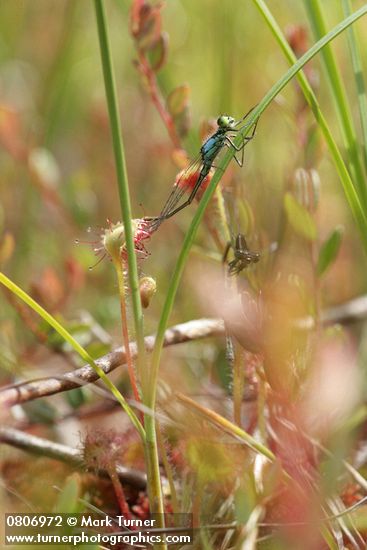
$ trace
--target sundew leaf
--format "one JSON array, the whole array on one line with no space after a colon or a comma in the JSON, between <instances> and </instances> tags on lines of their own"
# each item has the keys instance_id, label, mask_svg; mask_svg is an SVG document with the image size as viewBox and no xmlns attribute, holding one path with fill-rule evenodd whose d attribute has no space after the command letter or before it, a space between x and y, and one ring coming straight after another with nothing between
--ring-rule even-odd
<instances>
[{"instance_id":1,"label":"sundew leaf","mask_svg":"<svg viewBox=\"0 0 367 550\"><path fill-rule=\"evenodd\" d=\"M186 84L179 86L172 91L169 95L167 99L167 106L169 111L171 115L175 117L180 114L184 111L188 104L190 93L190 87Z\"/></svg>"},{"instance_id":2,"label":"sundew leaf","mask_svg":"<svg viewBox=\"0 0 367 550\"><path fill-rule=\"evenodd\" d=\"M318 262L317 267L317 272L318 276L322 276L325 273L335 260L339 251L342 240L343 234L344 233L343 228L339 226L340 227L335 228L326 240L322 245L319 254Z\"/></svg>"},{"instance_id":3,"label":"sundew leaf","mask_svg":"<svg viewBox=\"0 0 367 550\"><path fill-rule=\"evenodd\" d=\"M315 222L311 215L294 197L291 193L286 193L284 200L284 205L287 215L289 222L295 231L300 235L308 240L312 241L316 239L317 234L317 230Z\"/></svg>"},{"instance_id":4,"label":"sundew leaf","mask_svg":"<svg viewBox=\"0 0 367 550\"><path fill-rule=\"evenodd\" d=\"M181 138L186 137L187 134L190 128L190 121L191 121L189 105L187 103L183 111L179 114L174 117L175 123L178 133Z\"/></svg>"},{"instance_id":5,"label":"sundew leaf","mask_svg":"<svg viewBox=\"0 0 367 550\"><path fill-rule=\"evenodd\" d=\"M154 46L148 52L148 56L151 68L154 72L158 72L164 65L167 59L168 47L168 33L162 32L158 40Z\"/></svg>"}]
</instances>

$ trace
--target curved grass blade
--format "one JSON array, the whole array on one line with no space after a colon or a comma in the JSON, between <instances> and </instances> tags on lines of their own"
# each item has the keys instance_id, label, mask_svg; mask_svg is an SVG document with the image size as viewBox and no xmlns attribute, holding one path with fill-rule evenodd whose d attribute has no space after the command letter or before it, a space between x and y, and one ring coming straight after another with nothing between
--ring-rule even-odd
<instances>
[{"instance_id":1,"label":"curved grass blade","mask_svg":"<svg viewBox=\"0 0 367 550\"><path fill-rule=\"evenodd\" d=\"M361 162L356 133L346 91L338 67L332 48L328 44L321 53L324 64L325 71L328 79L338 118L340 123L343 139L350 163L354 183L365 209L367 209L367 188L363 166ZM326 25L321 5L319 0L304 0L304 5L313 29L314 34L317 39L326 34Z\"/></svg>"},{"instance_id":2,"label":"curved grass blade","mask_svg":"<svg viewBox=\"0 0 367 550\"><path fill-rule=\"evenodd\" d=\"M367 102L366 87L363 75L363 68L361 54L357 38L353 28L349 28L347 32L350 51L358 97L359 110L363 142L363 157L365 165L365 169L367 170ZM349 16L352 12L350 0L342 0L343 9L345 16Z\"/></svg>"},{"instance_id":3,"label":"curved grass blade","mask_svg":"<svg viewBox=\"0 0 367 550\"><path fill-rule=\"evenodd\" d=\"M122 407L127 414L140 435L143 441L145 440L145 431L136 415L120 392L104 372L102 368L98 366L90 355L57 320L24 291L8 278L4 273L0 272L0 283L10 290L15 295L28 305L32 309L54 329L78 354L86 362L96 371L98 375Z\"/></svg>"},{"instance_id":4,"label":"curved grass blade","mask_svg":"<svg viewBox=\"0 0 367 550\"><path fill-rule=\"evenodd\" d=\"M297 78L306 100L310 106L317 122L323 134L336 168L348 202L361 233L363 244L367 252L366 224L367 218L359 197L354 186L339 149L318 103L317 99L303 71L302 70L297 73ZM267 24L284 53L288 61L297 66L298 61L274 17L263 0L252 0ZM364 6L362 15L364 15L366 6Z\"/></svg>"},{"instance_id":5,"label":"curved grass blade","mask_svg":"<svg viewBox=\"0 0 367 550\"><path fill-rule=\"evenodd\" d=\"M205 210L211 199L225 169L235 154L235 150L228 150L222 160L200 202L184 241L167 293L159 324L154 348L152 356L151 368L149 406L154 410L155 406L158 374L165 329L172 310L174 301L190 250ZM311 47L283 76L268 92L257 106L249 117L249 126L254 123L281 91L299 72L322 48L356 21L367 13L367 5L365 5L333 28L329 33ZM341 157L338 163L338 167L344 178L343 183L349 201L358 224L362 232L363 243L367 249L367 219L360 203L359 198L351 182ZM333 149L335 155L338 150ZM238 141L242 138L238 136Z\"/></svg>"}]
</instances>

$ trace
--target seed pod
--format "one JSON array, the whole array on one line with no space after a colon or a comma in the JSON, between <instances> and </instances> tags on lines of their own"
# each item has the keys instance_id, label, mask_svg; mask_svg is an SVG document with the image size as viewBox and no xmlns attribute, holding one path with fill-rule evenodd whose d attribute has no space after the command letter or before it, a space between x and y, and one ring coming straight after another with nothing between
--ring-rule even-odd
<instances>
[{"instance_id":1,"label":"seed pod","mask_svg":"<svg viewBox=\"0 0 367 550\"><path fill-rule=\"evenodd\" d=\"M139 287L142 306L145 310L150 304L151 298L153 297L156 291L156 281L151 277L142 277L139 282Z\"/></svg>"}]
</instances>

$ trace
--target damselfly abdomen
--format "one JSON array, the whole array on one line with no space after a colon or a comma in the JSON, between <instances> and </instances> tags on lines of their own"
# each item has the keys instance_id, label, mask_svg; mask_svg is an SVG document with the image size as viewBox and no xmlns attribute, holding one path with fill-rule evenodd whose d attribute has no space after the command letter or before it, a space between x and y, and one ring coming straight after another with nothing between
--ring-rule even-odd
<instances>
[{"instance_id":1,"label":"damselfly abdomen","mask_svg":"<svg viewBox=\"0 0 367 550\"><path fill-rule=\"evenodd\" d=\"M145 219L150 222L151 231L155 231L164 220L169 218L191 204L198 191L204 184L212 168L215 159L224 147L234 148L235 152L234 158L239 166L243 166L244 152L244 148L248 142L252 140L255 134L257 123L257 119L253 124L251 135L243 137L242 144L238 147L232 140L246 125L238 127L247 117L253 109L243 117L237 121L232 117L227 115L221 115L217 120L218 127L215 133L208 138L201 147L199 155L180 176L175 183L173 188L159 216ZM181 204L179 204L185 193L189 193L188 198ZM241 152L241 158L237 157L236 152Z\"/></svg>"}]
</instances>

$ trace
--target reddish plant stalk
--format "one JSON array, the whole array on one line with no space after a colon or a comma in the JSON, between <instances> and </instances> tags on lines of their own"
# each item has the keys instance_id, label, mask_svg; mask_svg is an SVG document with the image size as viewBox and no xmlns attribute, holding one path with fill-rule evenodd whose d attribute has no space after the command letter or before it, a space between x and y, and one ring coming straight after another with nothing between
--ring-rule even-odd
<instances>
[{"instance_id":1,"label":"reddish plant stalk","mask_svg":"<svg viewBox=\"0 0 367 550\"><path fill-rule=\"evenodd\" d=\"M123 266L121 261L114 261L115 268L117 273L119 292L122 329L123 343L125 350L126 361L129 377L135 400L139 403L141 403L141 399L139 391L132 357L130 347L126 306L125 293L124 281Z\"/></svg>"},{"instance_id":2,"label":"reddish plant stalk","mask_svg":"<svg viewBox=\"0 0 367 550\"><path fill-rule=\"evenodd\" d=\"M176 148L182 149L182 147L180 139L176 131L173 119L167 110L163 99L159 90L155 74L151 68L147 59L142 51L138 51L139 61L139 69L147 80L149 92L153 103L155 106L166 128L171 140Z\"/></svg>"},{"instance_id":3,"label":"reddish plant stalk","mask_svg":"<svg viewBox=\"0 0 367 550\"><path fill-rule=\"evenodd\" d=\"M131 519L132 515L126 500L125 494L121 484L115 468L113 467L108 469L108 473L110 477L115 493L117 500L122 516L126 519Z\"/></svg>"}]
</instances>

